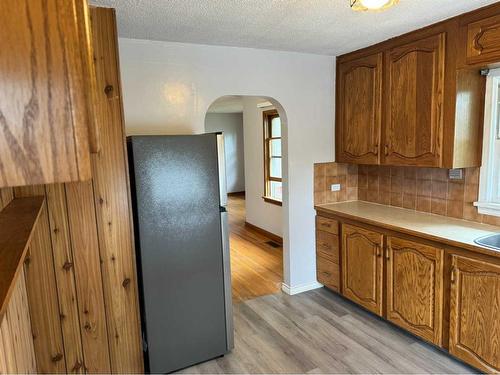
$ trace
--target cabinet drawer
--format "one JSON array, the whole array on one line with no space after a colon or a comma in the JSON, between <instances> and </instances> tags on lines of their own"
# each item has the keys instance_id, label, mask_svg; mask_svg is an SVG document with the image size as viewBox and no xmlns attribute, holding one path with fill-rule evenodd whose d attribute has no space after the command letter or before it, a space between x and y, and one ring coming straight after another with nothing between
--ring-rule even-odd
<instances>
[{"instance_id":1,"label":"cabinet drawer","mask_svg":"<svg viewBox=\"0 0 500 375\"><path fill-rule=\"evenodd\" d=\"M316 233L316 250L319 255L329 259L335 263L339 265L339 239L337 235L322 231L317 230Z\"/></svg>"},{"instance_id":2,"label":"cabinet drawer","mask_svg":"<svg viewBox=\"0 0 500 375\"><path fill-rule=\"evenodd\" d=\"M334 234L338 234L339 230L338 231L339 228L338 221L320 216L316 216L316 229Z\"/></svg>"},{"instance_id":3,"label":"cabinet drawer","mask_svg":"<svg viewBox=\"0 0 500 375\"><path fill-rule=\"evenodd\" d=\"M339 283L340 279L339 270L339 265L334 263L327 258L321 256L317 256L317 279L319 282L327 287L336 291L339 291Z\"/></svg>"}]
</instances>

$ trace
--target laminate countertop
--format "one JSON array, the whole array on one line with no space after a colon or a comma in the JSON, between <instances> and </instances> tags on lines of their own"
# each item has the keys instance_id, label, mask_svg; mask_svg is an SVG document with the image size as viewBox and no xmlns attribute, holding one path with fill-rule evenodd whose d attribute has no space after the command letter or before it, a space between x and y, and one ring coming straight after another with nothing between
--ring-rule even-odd
<instances>
[{"instance_id":1,"label":"laminate countertop","mask_svg":"<svg viewBox=\"0 0 500 375\"><path fill-rule=\"evenodd\" d=\"M349 201L343 202L319 205L315 206L316 212L330 214L342 218L346 218L383 228L419 237L457 247L495 256L500 257L500 251L476 244L475 239L500 232L500 227L437 215L401 208L362 201Z\"/></svg>"}]
</instances>

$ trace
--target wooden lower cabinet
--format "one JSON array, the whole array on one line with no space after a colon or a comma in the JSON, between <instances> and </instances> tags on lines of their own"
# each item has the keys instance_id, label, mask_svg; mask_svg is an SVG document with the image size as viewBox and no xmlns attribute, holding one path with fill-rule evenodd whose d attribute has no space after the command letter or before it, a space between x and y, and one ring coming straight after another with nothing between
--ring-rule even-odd
<instances>
[{"instance_id":1,"label":"wooden lower cabinet","mask_svg":"<svg viewBox=\"0 0 500 375\"><path fill-rule=\"evenodd\" d=\"M371 231L351 225L342 224L342 294L346 297L369 310L381 316L383 312L383 260L382 256L383 234Z\"/></svg>"},{"instance_id":2,"label":"wooden lower cabinet","mask_svg":"<svg viewBox=\"0 0 500 375\"><path fill-rule=\"evenodd\" d=\"M317 256L317 280L326 287L335 291L339 291L340 287L339 282L339 265L326 258L322 256Z\"/></svg>"},{"instance_id":3,"label":"wooden lower cabinet","mask_svg":"<svg viewBox=\"0 0 500 375\"><path fill-rule=\"evenodd\" d=\"M339 248L340 247L338 235L339 229L339 223L335 220L319 216L316 216L316 250L317 280L326 287L335 291L340 291Z\"/></svg>"},{"instance_id":4,"label":"wooden lower cabinet","mask_svg":"<svg viewBox=\"0 0 500 375\"><path fill-rule=\"evenodd\" d=\"M488 373L500 373L500 265L454 255L452 259L452 273L450 315L450 335L449 350L452 354L470 364Z\"/></svg>"},{"instance_id":5,"label":"wooden lower cabinet","mask_svg":"<svg viewBox=\"0 0 500 375\"><path fill-rule=\"evenodd\" d=\"M414 334L439 346L442 346L443 282L443 253L442 249L395 237L387 237L386 263L387 319Z\"/></svg>"}]
</instances>

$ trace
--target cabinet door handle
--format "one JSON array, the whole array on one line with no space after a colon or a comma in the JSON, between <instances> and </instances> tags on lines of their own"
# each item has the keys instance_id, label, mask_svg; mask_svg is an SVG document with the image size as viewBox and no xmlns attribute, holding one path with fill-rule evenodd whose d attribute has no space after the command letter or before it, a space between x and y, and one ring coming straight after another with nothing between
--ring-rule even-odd
<instances>
[{"instance_id":1,"label":"cabinet door handle","mask_svg":"<svg viewBox=\"0 0 500 375\"><path fill-rule=\"evenodd\" d=\"M389 148L388 144L385 144L384 149L385 156L388 156L389 154Z\"/></svg>"},{"instance_id":2,"label":"cabinet door handle","mask_svg":"<svg viewBox=\"0 0 500 375\"><path fill-rule=\"evenodd\" d=\"M386 250L386 258L389 262L390 258L390 255L391 247L387 247Z\"/></svg>"},{"instance_id":3,"label":"cabinet door handle","mask_svg":"<svg viewBox=\"0 0 500 375\"><path fill-rule=\"evenodd\" d=\"M380 245L377 244L375 245L376 249L376 255L377 257L381 257L381 249Z\"/></svg>"},{"instance_id":4,"label":"cabinet door handle","mask_svg":"<svg viewBox=\"0 0 500 375\"><path fill-rule=\"evenodd\" d=\"M379 146L380 145L376 144L374 145L374 149L373 153L376 155L378 155L379 151Z\"/></svg>"},{"instance_id":5,"label":"cabinet door handle","mask_svg":"<svg viewBox=\"0 0 500 375\"><path fill-rule=\"evenodd\" d=\"M456 271L456 267L453 267L451 271L451 283L454 284L456 279L455 275Z\"/></svg>"}]
</instances>

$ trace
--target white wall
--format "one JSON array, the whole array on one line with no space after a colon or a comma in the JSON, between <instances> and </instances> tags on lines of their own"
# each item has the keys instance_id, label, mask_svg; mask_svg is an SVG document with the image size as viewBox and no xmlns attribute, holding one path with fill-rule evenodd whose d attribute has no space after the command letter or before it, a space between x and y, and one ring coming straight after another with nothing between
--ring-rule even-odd
<instances>
[{"instance_id":1,"label":"white wall","mask_svg":"<svg viewBox=\"0 0 500 375\"><path fill-rule=\"evenodd\" d=\"M263 101L261 98L253 97L243 97L243 118L245 150L246 211L246 221L254 225L281 237L283 234L283 212L282 207L266 202L262 198L264 194L264 155L263 132L263 110L257 108L257 104Z\"/></svg>"},{"instance_id":2,"label":"white wall","mask_svg":"<svg viewBox=\"0 0 500 375\"><path fill-rule=\"evenodd\" d=\"M300 290L316 283L315 262L313 191L313 163L333 160L334 66L334 57L326 56L239 48L121 39L119 42L126 126L128 134L157 134L200 133L204 132L204 120L207 109L214 100L225 95L250 95L271 97L278 108L284 129L283 142L285 156L283 173L284 185L283 219L284 257L284 283L293 291Z\"/></svg>"},{"instance_id":3,"label":"white wall","mask_svg":"<svg viewBox=\"0 0 500 375\"><path fill-rule=\"evenodd\" d=\"M227 189L228 193L245 191L244 149L243 118L243 113L207 113L205 120L205 132L224 132L225 148L226 173Z\"/></svg>"}]
</instances>

